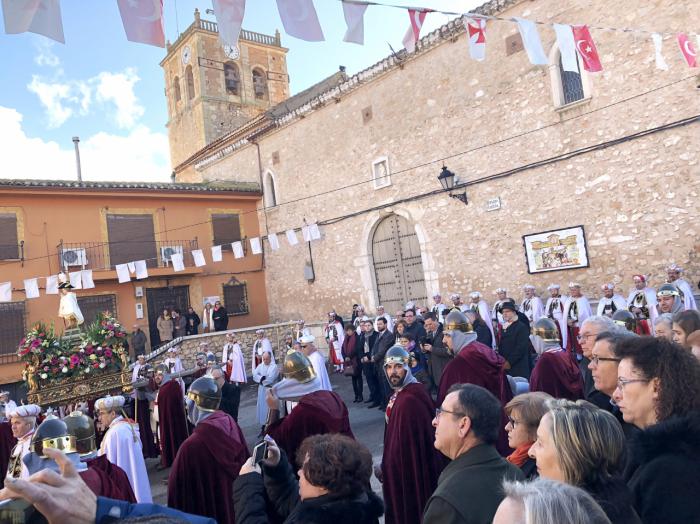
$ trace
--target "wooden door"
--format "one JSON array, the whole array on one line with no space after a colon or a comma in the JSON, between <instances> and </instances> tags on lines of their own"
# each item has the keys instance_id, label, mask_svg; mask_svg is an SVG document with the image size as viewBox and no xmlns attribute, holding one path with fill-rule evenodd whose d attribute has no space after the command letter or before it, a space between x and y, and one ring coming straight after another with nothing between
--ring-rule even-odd
<instances>
[{"instance_id":1,"label":"wooden door","mask_svg":"<svg viewBox=\"0 0 700 524\"><path fill-rule=\"evenodd\" d=\"M189 286L171 286L173 287L153 288L147 288L146 292L150 338L152 349L156 348L161 343L157 328L157 321L158 317L166 308L170 310L178 308L184 316L190 304L189 297Z\"/></svg>"}]
</instances>

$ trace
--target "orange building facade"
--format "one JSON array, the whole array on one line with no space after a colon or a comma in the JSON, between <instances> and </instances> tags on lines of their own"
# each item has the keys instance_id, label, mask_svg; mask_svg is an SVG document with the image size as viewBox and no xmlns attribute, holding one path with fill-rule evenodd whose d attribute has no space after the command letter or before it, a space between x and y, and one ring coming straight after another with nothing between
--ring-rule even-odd
<instances>
[{"instance_id":1,"label":"orange building facade","mask_svg":"<svg viewBox=\"0 0 700 524\"><path fill-rule=\"evenodd\" d=\"M17 345L28 327L38 321L55 324L57 332L63 332L63 321L58 317L59 295L46 294L46 277L63 272L68 274L91 269L95 288L74 290L87 325L102 311L111 310L130 333L138 323L149 338L148 352L160 342L155 320L164 308L176 308L185 313L190 305L201 318L205 301L221 301L229 313L229 329L268 323L263 256L251 254L246 239L260 235L256 207L262 196L258 185L247 183L224 184L170 184L13 180L0 180L0 282L12 282L12 300L0 303L0 384L11 384L20 380L21 365L16 356ZM138 280L132 273L130 282L119 283L114 266L145 259L149 277ZM27 299L23 280L38 278L40 297ZM173 253L182 253L185 267L184 271L175 272L170 258ZM230 245L239 239L245 247L244 258L235 258ZM192 251L203 250L206 266L195 267ZM211 246L222 245L222 261L213 263Z\"/></svg>"}]
</instances>

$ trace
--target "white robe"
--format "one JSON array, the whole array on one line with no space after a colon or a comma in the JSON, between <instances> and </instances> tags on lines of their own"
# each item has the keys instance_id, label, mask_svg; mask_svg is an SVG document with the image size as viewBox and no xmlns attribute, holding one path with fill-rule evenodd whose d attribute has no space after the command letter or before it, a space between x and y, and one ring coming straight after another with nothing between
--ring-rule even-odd
<instances>
[{"instance_id":1,"label":"white robe","mask_svg":"<svg viewBox=\"0 0 700 524\"><path fill-rule=\"evenodd\" d=\"M685 310L695 309L696 310L698 309L693 293L692 289L689 283L683 279L680 278L671 283L677 286L679 290L683 293L684 307Z\"/></svg>"},{"instance_id":2,"label":"white robe","mask_svg":"<svg viewBox=\"0 0 700 524\"><path fill-rule=\"evenodd\" d=\"M266 336L262 339L256 339L254 343L251 358L251 374L253 374L256 367L255 358L256 354L262 362L262 356L265 351L268 351L271 355L272 359L272 363L275 363L274 353L272 347L270 340Z\"/></svg>"},{"instance_id":3,"label":"white robe","mask_svg":"<svg viewBox=\"0 0 700 524\"><path fill-rule=\"evenodd\" d=\"M326 367L326 360L324 356L317 350L316 350L308 357L314 369L319 380L321 385L320 389L330 391L332 391L332 388Z\"/></svg>"},{"instance_id":4,"label":"white robe","mask_svg":"<svg viewBox=\"0 0 700 524\"><path fill-rule=\"evenodd\" d=\"M16 402L10 399L5 404L5 413L7 417L7 414L15 410L16 410L17 407Z\"/></svg>"},{"instance_id":5,"label":"white robe","mask_svg":"<svg viewBox=\"0 0 700 524\"><path fill-rule=\"evenodd\" d=\"M572 303L577 302L577 317L575 320L575 326L580 328L585 319L593 315L588 299L584 296L574 298L569 296L564 307L564 325L568 327L568 320L574 320L574 319L569 317L574 314L571 310Z\"/></svg>"},{"instance_id":6,"label":"white robe","mask_svg":"<svg viewBox=\"0 0 700 524\"><path fill-rule=\"evenodd\" d=\"M82 324L84 322L84 318L78 304L76 294L72 292L69 292L64 295L61 295L58 316L66 320L70 320L71 318L75 318L78 325Z\"/></svg>"},{"instance_id":7,"label":"white robe","mask_svg":"<svg viewBox=\"0 0 700 524\"><path fill-rule=\"evenodd\" d=\"M343 328L340 322L336 321L331 323L330 323L325 327L324 334L325 338L329 341L329 349L332 348L335 352L336 360L343 363L342 352L342 346L344 338L345 337ZM335 327L335 329L331 329L331 325Z\"/></svg>"},{"instance_id":8,"label":"white robe","mask_svg":"<svg viewBox=\"0 0 700 524\"><path fill-rule=\"evenodd\" d=\"M544 316L545 317L544 306L540 297L535 296L530 299L524 299L520 307L521 312L526 315L531 324L532 324Z\"/></svg>"},{"instance_id":9,"label":"white robe","mask_svg":"<svg viewBox=\"0 0 700 524\"><path fill-rule=\"evenodd\" d=\"M208 314L206 307L202 313L201 318L201 322L202 332L205 333L214 330L214 325L212 316L214 311L213 307L208 310L209 312Z\"/></svg>"},{"instance_id":10,"label":"white robe","mask_svg":"<svg viewBox=\"0 0 700 524\"><path fill-rule=\"evenodd\" d=\"M549 296L545 306L545 315L558 323L561 331L562 339L562 347L566 348L567 346L568 331L566 322L564 318L563 309L566 302L567 298L562 296L554 297ZM549 314L551 308L551 316Z\"/></svg>"},{"instance_id":11,"label":"white robe","mask_svg":"<svg viewBox=\"0 0 700 524\"><path fill-rule=\"evenodd\" d=\"M442 303L441 303L434 305L431 311L437 315L438 322L444 323L444 315L443 315L445 310L448 309L446 304Z\"/></svg>"},{"instance_id":12,"label":"white robe","mask_svg":"<svg viewBox=\"0 0 700 524\"><path fill-rule=\"evenodd\" d=\"M491 333L492 339L492 347L495 348L496 346L496 339L493 327L493 323L491 318L490 309L487 302L482 299L476 304L472 303L467 309L472 309L476 306L478 309L479 314L484 322L486 323ZM463 311L467 310L462 308L462 306L459 307Z\"/></svg>"},{"instance_id":13,"label":"white robe","mask_svg":"<svg viewBox=\"0 0 700 524\"><path fill-rule=\"evenodd\" d=\"M178 373L184 370L184 367L181 360L179 356L174 357L168 357L164 359L163 364L167 366L170 370L170 374ZM173 379L178 381L183 391L185 391L185 384L182 378L177 378Z\"/></svg>"},{"instance_id":14,"label":"white robe","mask_svg":"<svg viewBox=\"0 0 700 524\"><path fill-rule=\"evenodd\" d=\"M654 333L654 326L658 316L658 312L656 307L657 303L656 291L652 288L646 286L643 290L639 290L634 287L628 296L627 303L628 308L637 307L641 307L641 305L645 305L649 313L648 323L652 336ZM646 300L646 304L643 304L641 297L637 302L635 299L639 293L643 293Z\"/></svg>"},{"instance_id":15,"label":"white robe","mask_svg":"<svg viewBox=\"0 0 700 524\"><path fill-rule=\"evenodd\" d=\"M151 488L142 452L141 441L139 435L138 425L129 423L119 415L110 425L101 443L99 455L106 455L108 460L123 469L128 477L138 503L152 503Z\"/></svg>"},{"instance_id":16,"label":"white robe","mask_svg":"<svg viewBox=\"0 0 700 524\"><path fill-rule=\"evenodd\" d=\"M26 479L31 475L26 465L22 459L30 452L31 441L35 430L32 430L28 433L19 439L11 452L10 459L8 465L8 475L15 459L18 454L21 462L21 472L19 478L22 479Z\"/></svg>"},{"instance_id":17,"label":"white robe","mask_svg":"<svg viewBox=\"0 0 700 524\"><path fill-rule=\"evenodd\" d=\"M627 304L624 298L620 295L614 294L612 298L607 298L605 297L601 298L598 304L596 314L599 316L603 316L603 312L606 306L613 302L617 312L617 310L627 310Z\"/></svg>"},{"instance_id":18,"label":"white robe","mask_svg":"<svg viewBox=\"0 0 700 524\"><path fill-rule=\"evenodd\" d=\"M228 343L224 345L222 353L222 364L225 370L228 362L231 361L232 367L231 375L227 378L231 381L239 383L247 383L247 378L245 368L244 360L240 344L236 343Z\"/></svg>"},{"instance_id":19,"label":"white robe","mask_svg":"<svg viewBox=\"0 0 700 524\"><path fill-rule=\"evenodd\" d=\"M268 408L266 401L266 394L273 384L276 383L279 376L279 370L276 364L271 362L269 365L262 363L256 367L253 373L253 381L258 384L257 407L257 420L259 425L263 425L267 422ZM265 379L260 386L261 377L265 377Z\"/></svg>"}]
</instances>

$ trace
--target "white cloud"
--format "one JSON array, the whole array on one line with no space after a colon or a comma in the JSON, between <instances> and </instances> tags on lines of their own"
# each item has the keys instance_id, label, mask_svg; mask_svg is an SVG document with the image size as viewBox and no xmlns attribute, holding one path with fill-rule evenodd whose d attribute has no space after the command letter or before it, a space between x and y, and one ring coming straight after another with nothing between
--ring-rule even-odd
<instances>
[{"instance_id":1,"label":"white cloud","mask_svg":"<svg viewBox=\"0 0 700 524\"><path fill-rule=\"evenodd\" d=\"M144 126L138 125L125 136L110 134L102 132L82 140L80 145L83 180L134 181L168 181L170 173L169 153L167 136L163 133L156 133ZM2 178L36 179L76 179L76 174L74 152L72 142L62 146L55 142L27 136L22 128L22 115L14 109L0 106L0 135L4 138L0 142L1 174Z\"/></svg>"},{"instance_id":2,"label":"white cloud","mask_svg":"<svg viewBox=\"0 0 700 524\"><path fill-rule=\"evenodd\" d=\"M58 128L69 119L73 114L73 109L67 106L72 102L72 98L71 94L72 88L69 84L57 82L58 83L49 83L43 82L38 76L33 75L31 83L27 86L29 90L37 95L41 104L45 107L48 120L48 128Z\"/></svg>"},{"instance_id":3,"label":"white cloud","mask_svg":"<svg viewBox=\"0 0 700 524\"><path fill-rule=\"evenodd\" d=\"M52 41L42 37L38 37L35 41L35 47L37 51L34 61L37 65L57 68L60 64L60 60L53 52L54 43Z\"/></svg>"},{"instance_id":4,"label":"white cloud","mask_svg":"<svg viewBox=\"0 0 700 524\"><path fill-rule=\"evenodd\" d=\"M125 129L133 127L136 122L144 113L144 109L139 103L134 91L134 85L140 80L133 68L126 68L123 73L118 73L102 72L93 80L96 85L95 90L97 101L103 103L113 103L116 108L116 112L113 116L118 127Z\"/></svg>"}]
</instances>

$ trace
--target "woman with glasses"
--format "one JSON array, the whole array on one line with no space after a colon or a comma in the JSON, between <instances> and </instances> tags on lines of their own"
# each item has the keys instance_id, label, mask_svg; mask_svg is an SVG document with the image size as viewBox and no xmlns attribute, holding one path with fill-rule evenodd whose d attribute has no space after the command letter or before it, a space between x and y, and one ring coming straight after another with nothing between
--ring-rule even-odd
<instances>
[{"instance_id":1,"label":"woman with glasses","mask_svg":"<svg viewBox=\"0 0 700 524\"><path fill-rule=\"evenodd\" d=\"M623 342L616 347L615 356L619 359L617 388L612 397L620 409L626 422L633 424L642 430L632 441L626 477L634 498L635 508L644 522L662 522L666 524L696 522L700 513L700 459L697 452L700 447L700 363L689 351L665 339L642 337Z\"/></svg>"},{"instance_id":2,"label":"woman with glasses","mask_svg":"<svg viewBox=\"0 0 700 524\"><path fill-rule=\"evenodd\" d=\"M524 475L526 480L531 480L537 477L536 461L527 455L536 438L536 433L541 419L548 410L546 403L552 398L549 394L542 392L533 392L519 395L515 397L504 407L509 421L505 427L508 437L508 446L515 451L505 459L520 468Z\"/></svg>"},{"instance_id":3,"label":"woman with glasses","mask_svg":"<svg viewBox=\"0 0 700 524\"><path fill-rule=\"evenodd\" d=\"M541 477L566 483L581 488L590 494L601 507L613 524L635 524L641 522L632 506L632 496L622 476L622 471L625 446L625 438L619 423L611 413L602 410L588 402L580 400L575 402L560 399L548 401L549 410L542 418L536 433L537 439L530 449L529 454L536 462L538 472Z\"/></svg>"}]
</instances>

